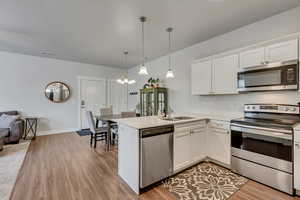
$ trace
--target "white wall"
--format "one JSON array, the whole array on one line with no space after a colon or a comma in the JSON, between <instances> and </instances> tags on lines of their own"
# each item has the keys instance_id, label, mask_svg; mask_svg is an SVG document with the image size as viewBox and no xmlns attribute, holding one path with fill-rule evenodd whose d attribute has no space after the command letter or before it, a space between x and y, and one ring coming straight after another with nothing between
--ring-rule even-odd
<instances>
[{"instance_id":1,"label":"white wall","mask_svg":"<svg viewBox=\"0 0 300 200\"><path fill-rule=\"evenodd\" d=\"M237 95L215 96L192 96L190 90L190 63L195 59L201 58L250 45L294 33L300 32L300 7L296 8L233 31L187 48L183 49L172 54L173 65L173 70L176 77L172 80L165 80L165 76L168 67L168 61L167 57L162 57L155 60L148 64L150 76L155 77L159 77L165 81L165 86L169 88L170 105L175 112L180 113L192 112L217 113L222 113L226 112L235 113L242 113L243 109L243 104L248 103L287 103L294 104L300 101L300 93L296 92L270 92L243 94ZM144 77L137 75L138 67L134 67L129 70L129 78L137 80L137 84L130 86L129 92L138 91L143 85L148 77ZM140 96L129 96L129 108L135 108ZM176 29L175 31L175 39L176 37Z\"/></svg>"},{"instance_id":2,"label":"white wall","mask_svg":"<svg viewBox=\"0 0 300 200\"><path fill-rule=\"evenodd\" d=\"M119 78L120 75L126 73L125 71L108 67L85 64L60 60L37 57L5 52L0 52L0 111L13 110L18 110L27 115L37 115L43 117L39 124L39 130L41 134L54 133L62 131L74 130L78 128L78 85L77 76L87 76L103 78ZM62 81L69 85L71 89L71 98L67 101L63 103L53 103L46 99L44 93L44 89L47 84L53 81Z\"/></svg>"}]
</instances>

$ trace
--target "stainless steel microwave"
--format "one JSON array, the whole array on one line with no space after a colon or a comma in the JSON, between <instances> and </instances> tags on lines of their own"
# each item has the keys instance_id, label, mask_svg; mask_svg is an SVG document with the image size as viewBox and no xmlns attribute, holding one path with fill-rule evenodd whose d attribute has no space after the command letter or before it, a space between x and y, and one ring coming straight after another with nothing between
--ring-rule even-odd
<instances>
[{"instance_id":1,"label":"stainless steel microwave","mask_svg":"<svg viewBox=\"0 0 300 200\"><path fill-rule=\"evenodd\" d=\"M299 84L299 61L291 61L293 62L281 63L276 63L268 64L259 67L247 68L239 72L238 73L238 91L241 92L267 91L278 90L298 90Z\"/></svg>"}]
</instances>

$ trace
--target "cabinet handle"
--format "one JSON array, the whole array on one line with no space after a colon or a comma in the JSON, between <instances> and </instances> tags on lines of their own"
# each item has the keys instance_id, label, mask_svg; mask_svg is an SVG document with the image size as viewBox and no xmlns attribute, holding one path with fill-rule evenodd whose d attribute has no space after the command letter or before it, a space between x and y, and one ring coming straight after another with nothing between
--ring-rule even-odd
<instances>
[{"instance_id":1,"label":"cabinet handle","mask_svg":"<svg viewBox=\"0 0 300 200\"><path fill-rule=\"evenodd\" d=\"M295 147L298 148L300 148L300 144L299 143L295 143Z\"/></svg>"}]
</instances>

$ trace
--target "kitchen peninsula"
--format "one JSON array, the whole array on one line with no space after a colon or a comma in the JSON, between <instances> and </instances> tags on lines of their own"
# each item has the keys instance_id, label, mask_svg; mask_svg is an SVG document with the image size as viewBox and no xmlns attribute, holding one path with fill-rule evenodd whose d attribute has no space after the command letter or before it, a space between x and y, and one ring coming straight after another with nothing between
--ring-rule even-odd
<instances>
[{"instance_id":1,"label":"kitchen peninsula","mask_svg":"<svg viewBox=\"0 0 300 200\"><path fill-rule=\"evenodd\" d=\"M118 164L118 175L139 195L140 189L145 187L164 178L168 177L200 162L207 159L214 161L226 167L230 167L230 130L229 128L230 120L238 116L214 116L203 114L178 116L168 120L163 120L156 116L120 119L115 120L119 126ZM206 144L209 140L209 146Z\"/></svg>"}]
</instances>

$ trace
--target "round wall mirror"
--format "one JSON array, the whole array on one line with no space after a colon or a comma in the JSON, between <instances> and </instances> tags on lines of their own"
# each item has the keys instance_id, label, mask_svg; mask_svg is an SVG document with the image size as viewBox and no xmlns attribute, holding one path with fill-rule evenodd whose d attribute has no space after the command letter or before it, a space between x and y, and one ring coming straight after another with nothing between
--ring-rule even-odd
<instances>
[{"instance_id":1,"label":"round wall mirror","mask_svg":"<svg viewBox=\"0 0 300 200\"><path fill-rule=\"evenodd\" d=\"M65 83L59 82L52 82L48 84L45 89L45 95L47 98L49 100L55 103L60 103L66 101L70 96L70 88Z\"/></svg>"}]
</instances>

